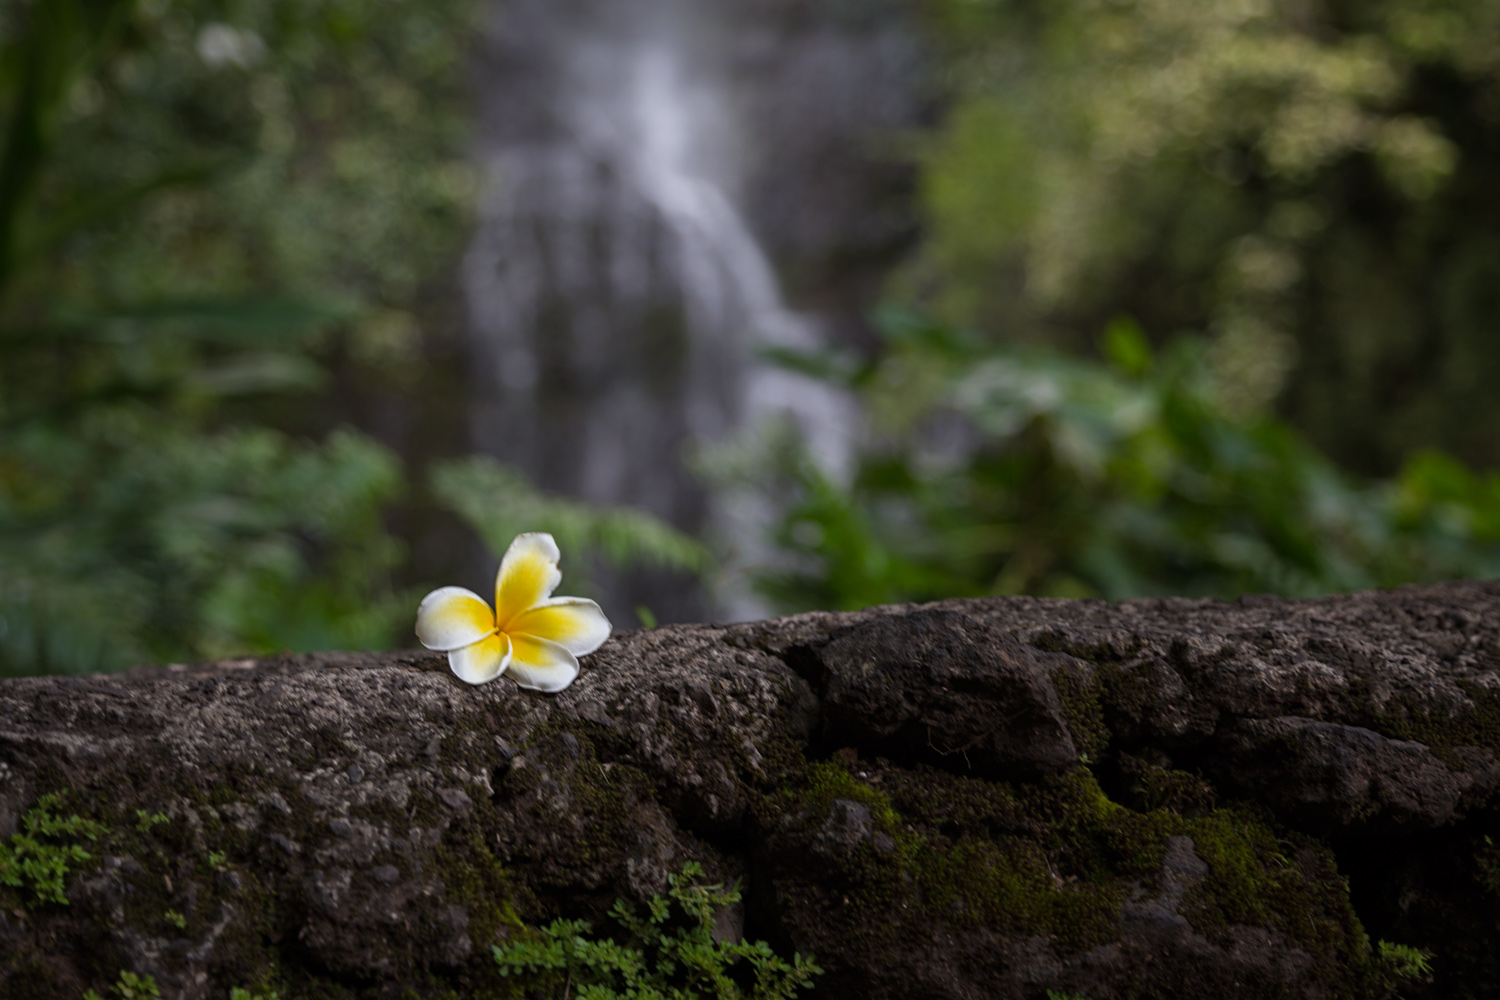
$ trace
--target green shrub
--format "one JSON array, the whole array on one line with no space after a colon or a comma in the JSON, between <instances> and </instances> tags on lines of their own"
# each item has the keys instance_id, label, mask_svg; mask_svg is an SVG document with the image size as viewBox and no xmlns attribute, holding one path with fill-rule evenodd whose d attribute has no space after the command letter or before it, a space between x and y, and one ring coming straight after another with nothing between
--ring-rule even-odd
<instances>
[{"instance_id":1,"label":"green shrub","mask_svg":"<svg viewBox=\"0 0 1500 1000\"><path fill-rule=\"evenodd\" d=\"M1222 397L1198 342L1186 340L1157 356L1133 323L1117 323L1106 333L1106 363L1005 346L906 315L889 316L883 354L864 364L829 355L782 356L783 362L856 392L873 427L845 477L816 464L794 434L763 435L741 455L720 459L721 476L785 512L773 529L774 558L757 569L760 589L785 610L855 608L884 603L1012 593L1069 597L1167 595L1228 597L1257 592L1299 597L1439 579L1500 576L1500 475L1473 473L1447 456L1419 453L1394 480L1364 483L1338 470L1286 424L1268 415L1236 412Z\"/></svg>"},{"instance_id":2,"label":"green shrub","mask_svg":"<svg viewBox=\"0 0 1500 1000\"><path fill-rule=\"evenodd\" d=\"M543 994L569 1000L788 1000L823 971L809 959L795 954L790 964L774 954L767 942L716 941L712 933L715 912L740 900L739 888L697 884L703 873L700 865L689 862L680 874L671 875L667 899L657 895L648 902L644 916L622 900L616 902L610 914L628 935L624 944L589 937L591 926L585 921L559 919L529 939L494 947L494 956L504 975L524 977L529 987L551 991Z\"/></svg>"},{"instance_id":3,"label":"green shrub","mask_svg":"<svg viewBox=\"0 0 1500 1000\"><path fill-rule=\"evenodd\" d=\"M52 813L65 797L65 791L43 795L21 819L22 830L0 845L0 883L16 888L30 888L35 895L29 905L37 906L47 902L68 904L64 891L65 880L72 867L93 860L93 855L77 843L63 843L65 839L85 838L96 841L107 829L100 823L75 815L63 818Z\"/></svg>"},{"instance_id":4,"label":"green shrub","mask_svg":"<svg viewBox=\"0 0 1500 1000\"><path fill-rule=\"evenodd\" d=\"M1398 944L1382 940L1378 942L1377 949L1378 958L1398 979L1417 979L1432 973L1430 962L1433 953L1407 945Z\"/></svg>"},{"instance_id":5,"label":"green shrub","mask_svg":"<svg viewBox=\"0 0 1500 1000\"><path fill-rule=\"evenodd\" d=\"M273 991L265 993L254 993L242 988L235 988L231 990L230 1000L280 1000L278 992Z\"/></svg>"},{"instance_id":6,"label":"green shrub","mask_svg":"<svg viewBox=\"0 0 1500 1000\"><path fill-rule=\"evenodd\" d=\"M160 1000L160 991L153 977L149 975L141 977L131 972L122 970L119 979L111 990L116 1000ZM83 996L83 1000L106 1000L92 990L87 990Z\"/></svg>"}]
</instances>

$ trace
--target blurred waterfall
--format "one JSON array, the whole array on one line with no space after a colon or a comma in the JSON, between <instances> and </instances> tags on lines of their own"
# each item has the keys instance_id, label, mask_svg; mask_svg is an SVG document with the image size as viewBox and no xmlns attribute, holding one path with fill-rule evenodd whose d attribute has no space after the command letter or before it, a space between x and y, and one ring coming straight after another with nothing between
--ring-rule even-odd
<instances>
[{"instance_id":1,"label":"blurred waterfall","mask_svg":"<svg viewBox=\"0 0 1500 1000\"><path fill-rule=\"evenodd\" d=\"M915 109L915 49L909 32L890 19L821 10L830 4L673 0L513 0L501 3L480 70L480 153L489 179L480 225L466 258L465 277L476 370L472 419L475 447L518 466L546 488L600 502L637 504L694 533L715 533L753 559L759 513L719 503L682 465L686 449L750 431L778 413L797 421L818 456L833 470L846 465L856 427L853 406L829 387L770 366L756 357L767 346L813 348L854 322L868 301L841 302L814 312L789 309L749 211L759 206L765 229L781 229L787 256L809 260L841 252L846 232L870 228L858 192L879 189L890 167L861 168L863 152L838 152L838 144L911 122ZM663 620L754 616L764 611L747 593L728 591L711 603L692 582L658 573L605 579L603 599L619 612L644 602ZM793 218L801 198L821 221ZM898 218L879 239L900 240ZM817 185L849 189L828 198ZM835 175L814 177L823 159Z\"/></svg>"}]
</instances>

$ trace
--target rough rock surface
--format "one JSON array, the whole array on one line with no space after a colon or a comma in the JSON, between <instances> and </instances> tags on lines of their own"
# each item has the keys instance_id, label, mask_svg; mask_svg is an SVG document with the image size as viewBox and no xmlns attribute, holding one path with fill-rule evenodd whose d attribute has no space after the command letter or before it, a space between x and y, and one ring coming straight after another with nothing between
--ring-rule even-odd
<instances>
[{"instance_id":1,"label":"rough rock surface","mask_svg":"<svg viewBox=\"0 0 1500 1000\"><path fill-rule=\"evenodd\" d=\"M135 671L121 676L0 680L0 840L21 832L42 795L67 792L55 813L93 818L106 828L65 878L67 905L40 900L24 876L0 887L0 996L17 1000L74 1000L130 971L154 975L166 1000L223 1000L237 986L293 998L526 997L491 961L488 948L558 916L590 918L606 933L610 903L653 895L689 860L745 886L744 910L722 920L784 952L812 952L827 971L814 992L824 998L1042 998L1048 990L1090 997L1495 997L1500 988L1500 583L1466 583L1316 600L1069 602L1014 597L814 615L732 626L679 626L618 634L587 662L578 683L557 697L521 692L506 680L471 689L431 653L319 654ZM1431 951L1431 975L1402 979L1371 943L1383 940Z\"/></svg>"}]
</instances>

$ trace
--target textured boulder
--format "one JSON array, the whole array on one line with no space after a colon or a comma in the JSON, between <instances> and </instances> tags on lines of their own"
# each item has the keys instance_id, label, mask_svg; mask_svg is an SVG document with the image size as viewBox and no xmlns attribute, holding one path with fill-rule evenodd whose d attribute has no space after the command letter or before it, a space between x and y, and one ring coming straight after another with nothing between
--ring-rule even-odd
<instances>
[{"instance_id":1,"label":"textured boulder","mask_svg":"<svg viewBox=\"0 0 1500 1000\"><path fill-rule=\"evenodd\" d=\"M877 617L842 630L809 657L817 665L808 672L823 705L822 738L906 763L925 761L987 778L1028 777L1058 773L1076 764L1079 758L1044 656L992 626L954 611L928 610L901 615Z\"/></svg>"},{"instance_id":2,"label":"textured boulder","mask_svg":"<svg viewBox=\"0 0 1500 1000\"><path fill-rule=\"evenodd\" d=\"M589 918L609 935L608 906L663 891L668 875L697 860L713 878L744 880L743 909L721 914L720 927L815 956L827 970L815 992L825 998L1042 998L1048 990L1092 998L1500 996L1500 584L1469 583L1315 600L1072 602L1012 597L806 616L732 626L677 626L618 634L587 662L578 683L557 697L520 691L506 680L471 689L431 653L321 654L140 670L121 676L0 680L0 840L25 832L40 806L100 823L97 839L60 834L43 841L84 847L61 884L68 903L46 899L28 875L0 885L0 997L70 1000L113 983L122 969L155 976L167 1000L222 1000L236 986L293 998L526 997L499 974L488 949L559 916ZM1431 952L1432 975L1402 979L1372 946L1381 939Z\"/></svg>"}]
</instances>

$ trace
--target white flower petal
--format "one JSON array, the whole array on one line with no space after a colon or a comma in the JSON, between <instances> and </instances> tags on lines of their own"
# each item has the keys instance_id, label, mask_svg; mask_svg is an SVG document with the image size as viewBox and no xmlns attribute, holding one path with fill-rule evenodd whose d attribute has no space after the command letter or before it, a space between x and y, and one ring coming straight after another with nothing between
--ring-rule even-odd
<instances>
[{"instance_id":1,"label":"white flower petal","mask_svg":"<svg viewBox=\"0 0 1500 1000\"><path fill-rule=\"evenodd\" d=\"M502 630L516 615L549 598L562 579L558 566L560 551L549 533L535 532L518 535L510 545L501 563L496 579L496 620Z\"/></svg>"},{"instance_id":2,"label":"white flower petal","mask_svg":"<svg viewBox=\"0 0 1500 1000\"><path fill-rule=\"evenodd\" d=\"M577 657L594 652L611 634L612 626L596 602L584 598L560 597L550 599L522 612L510 620L506 627L507 632L513 635L523 634L552 641L564 646Z\"/></svg>"},{"instance_id":3,"label":"white flower petal","mask_svg":"<svg viewBox=\"0 0 1500 1000\"><path fill-rule=\"evenodd\" d=\"M493 680L501 674L512 661L512 642L503 632L485 638L477 643L449 652L450 666L454 674L467 683L477 685Z\"/></svg>"},{"instance_id":4,"label":"white flower petal","mask_svg":"<svg viewBox=\"0 0 1500 1000\"><path fill-rule=\"evenodd\" d=\"M496 631L496 620L488 605L479 595L461 587L442 587L428 594L419 605L415 630L420 642L429 649L440 651L451 651L471 645Z\"/></svg>"},{"instance_id":5,"label":"white flower petal","mask_svg":"<svg viewBox=\"0 0 1500 1000\"><path fill-rule=\"evenodd\" d=\"M579 674L577 658L564 646L558 643L528 635L514 635L512 639L513 653L509 668L510 674L520 687L551 693L558 692L568 687Z\"/></svg>"}]
</instances>

